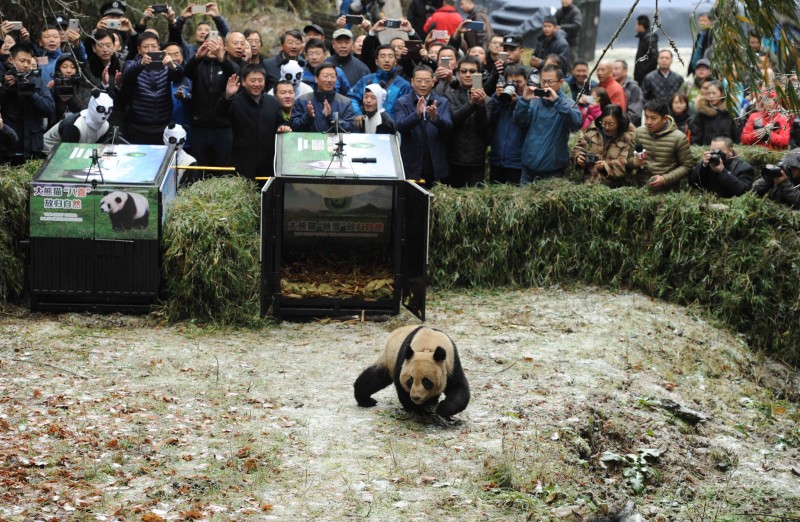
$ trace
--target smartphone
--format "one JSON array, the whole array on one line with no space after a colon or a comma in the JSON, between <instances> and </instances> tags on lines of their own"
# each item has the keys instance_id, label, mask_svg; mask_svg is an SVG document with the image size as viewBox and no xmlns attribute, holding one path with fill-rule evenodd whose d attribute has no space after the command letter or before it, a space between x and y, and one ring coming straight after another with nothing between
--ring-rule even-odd
<instances>
[{"instance_id":1,"label":"smartphone","mask_svg":"<svg viewBox=\"0 0 800 522\"><path fill-rule=\"evenodd\" d=\"M421 50L423 46L423 42L418 40L406 40L405 44L409 54L410 55L418 57Z\"/></svg>"},{"instance_id":2,"label":"smartphone","mask_svg":"<svg viewBox=\"0 0 800 522\"><path fill-rule=\"evenodd\" d=\"M480 21L471 21L465 25L465 28L475 31L480 31L484 30L484 22Z\"/></svg>"},{"instance_id":3,"label":"smartphone","mask_svg":"<svg viewBox=\"0 0 800 522\"><path fill-rule=\"evenodd\" d=\"M169 9L168 5L166 4L154 4L151 6L154 13L155 14L168 13Z\"/></svg>"},{"instance_id":4,"label":"smartphone","mask_svg":"<svg viewBox=\"0 0 800 522\"><path fill-rule=\"evenodd\" d=\"M450 66L450 57L443 57L441 58L440 59L440 66L442 67L449 68Z\"/></svg>"},{"instance_id":5,"label":"smartphone","mask_svg":"<svg viewBox=\"0 0 800 522\"><path fill-rule=\"evenodd\" d=\"M345 15L346 21L347 24L356 25L360 25L363 23L363 19L364 19L362 15Z\"/></svg>"},{"instance_id":6,"label":"smartphone","mask_svg":"<svg viewBox=\"0 0 800 522\"><path fill-rule=\"evenodd\" d=\"M385 27L388 28L400 28L401 24L401 20L397 19L387 19L385 22Z\"/></svg>"},{"instance_id":7,"label":"smartphone","mask_svg":"<svg viewBox=\"0 0 800 522\"><path fill-rule=\"evenodd\" d=\"M21 30L23 27L23 22L21 21L9 21L9 30Z\"/></svg>"},{"instance_id":8,"label":"smartphone","mask_svg":"<svg viewBox=\"0 0 800 522\"><path fill-rule=\"evenodd\" d=\"M501 62L506 62L508 58L508 53L504 51L498 53L498 60L503 61Z\"/></svg>"},{"instance_id":9,"label":"smartphone","mask_svg":"<svg viewBox=\"0 0 800 522\"><path fill-rule=\"evenodd\" d=\"M155 51L146 53L151 58L152 62L145 67L148 69L155 70L163 68L163 62L165 55L165 51Z\"/></svg>"},{"instance_id":10,"label":"smartphone","mask_svg":"<svg viewBox=\"0 0 800 522\"><path fill-rule=\"evenodd\" d=\"M431 106L436 102L433 99L429 98L426 103L427 106Z\"/></svg>"},{"instance_id":11,"label":"smartphone","mask_svg":"<svg viewBox=\"0 0 800 522\"><path fill-rule=\"evenodd\" d=\"M79 20L77 19L69 19L68 26L68 30L79 32L80 31L80 27Z\"/></svg>"},{"instance_id":12,"label":"smartphone","mask_svg":"<svg viewBox=\"0 0 800 522\"><path fill-rule=\"evenodd\" d=\"M594 104L595 102L594 97L592 96L585 96L585 100L587 104Z\"/></svg>"},{"instance_id":13,"label":"smartphone","mask_svg":"<svg viewBox=\"0 0 800 522\"><path fill-rule=\"evenodd\" d=\"M449 37L449 33L445 30L433 30L433 38L439 40L447 40Z\"/></svg>"},{"instance_id":14,"label":"smartphone","mask_svg":"<svg viewBox=\"0 0 800 522\"><path fill-rule=\"evenodd\" d=\"M533 92L534 96L541 97L545 97L549 96L549 94L548 90L539 88L534 88Z\"/></svg>"},{"instance_id":15,"label":"smartphone","mask_svg":"<svg viewBox=\"0 0 800 522\"><path fill-rule=\"evenodd\" d=\"M206 14L207 12L207 7L204 5L198 5L196 4L191 6L191 14Z\"/></svg>"},{"instance_id":16,"label":"smartphone","mask_svg":"<svg viewBox=\"0 0 800 522\"><path fill-rule=\"evenodd\" d=\"M218 30L210 30L207 36L207 39L214 40L215 40L219 37L219 33Z\"/></svg>"},{"instance_id":17,"label":"smartphone","mask_svg":"<svg viewBox=\"0 0 800 522\"><path fill-rule=\"evenodd\" d=\"M483 77L481 73L476 73L472 75L472 87L475 89L483 89Z\"/></svg>"},{"instance_id":18,"label":"smartphone","mask_svg":"<svg viewBox=\"0 0 800 522\"><path fill-rule=\"evenodd\" d=\"M121 29L122 25L122 21L117 19L110 19L106 21L106 25L107 29L116 30L117 30Z\"/></svg>"}]
</instances>

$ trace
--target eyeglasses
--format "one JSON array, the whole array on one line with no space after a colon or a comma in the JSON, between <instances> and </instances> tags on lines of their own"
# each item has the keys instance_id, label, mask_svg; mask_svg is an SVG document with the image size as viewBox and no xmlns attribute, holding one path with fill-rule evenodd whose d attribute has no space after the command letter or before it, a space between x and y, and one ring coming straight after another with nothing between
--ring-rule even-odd
<instances>
[{"instance_id":1,"label":"eyeglasses","mask_svg":"<svg viewBox=\"0 0 800 522\"><path fill-rule=\"evenodd\" d=\"M114 46L114 44L112 43L97 43L94 45L100 49L112 49Z\"/></svg>"},{"instance_id":2,"label":"eyeglasses","mask_svg":"<svg viewBox=\"0 0 800 522\"><path fill-rule=\"evenodd\" d=\"M618 126L618 122L614 121L602 121L600 122L602 126L602 127L607 128L614 127Z\"/></svg>"},{"instance_id":3,"label":"eyeglasses","mask_svg":"<svg viewBox=\"0 0 800 522\"><path fill-rule=\"evenodd\" d=\"M477 69L459 69L459 73L464 75L468 74L472 75L473 74L477 74Z\"/></svg>"},{"instance_id":4,"label":"eyeglasses","mask_svg":"<svg viewBox=\"0 0 800 522\"><path fill-rule=\"evenodd\" d=\"M546 80L542 79L540 82L542 86L553 85L558 83L562 80Z\"/></svg>"}]
</instances>

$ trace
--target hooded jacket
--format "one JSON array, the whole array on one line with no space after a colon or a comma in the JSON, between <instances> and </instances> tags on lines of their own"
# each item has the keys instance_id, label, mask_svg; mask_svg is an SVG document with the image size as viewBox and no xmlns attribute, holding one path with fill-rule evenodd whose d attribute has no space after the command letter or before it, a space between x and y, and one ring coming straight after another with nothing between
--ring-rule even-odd
<instances>
[{"instance_id":1,"label":"hooded jacket","mask_svg":"<svg viewBox=\"0 0 800 522\"><path fill-rule=\"evenodd\" d=\"M538 98L528 101L520 97L517 101L513 117L514 123L526 130L522 153L522 162L524 166L533 171L540 172L549 172L566 169L569 165L570 155L568 144L570 132L577 130L581 127L582 120L581 113L573 107L572 99L560 92L555 102Z\"/></svg>"},{"instance_id":2,"label":"hooded jacket","mask_svg":"<svg viewBox=\"0 0 800 522\"><path fill-rule=\"evenodd\" d=\"M364 89L373 93L377 100L377 107L375 113L365 113L366 117L364 125L363 133L374 134L395 134L396 128L393 120L386 112L383 106L384 101L386 97L386 92L379 84L370 84Z\"/></svg>"},{"instance_id":3,"label":"hooded jacket","mask_svg":"<svg viewBox=\"0 0 800 522\"><path fill-rule=\"evenodd\" d=\"M750 114L741 134L741 143L745 145L758 145L774 150L784 150L789 146L791 125L787 118L777 110L769 111L756 111ZM768 137L759 137L757 131L773 124L775 128L769 133ZM774 92L769 95L774 98L778 98Z\"/></svg>"},{"instance_id":4,"label":"hooded jacket","mask_svg":"<svg viewBox=\"0 0 800 522\"><path fill-rule=\"evenodd\" d=\"M356 115L362 114L361 102L363 98L364 90L367 85L374 83L383 84L387 94L383 107L389 114L393 114L396 100L400 97L411 92L411 86L409 82L399 74L403 71L399 66L395 66L392 71L385 71L381 70L363 77L351 88L347 95L352 101L352 106Z\"/></svg>"},{"instance_id":5,"label":"hooded jacket","mask_svg":"<svg viewBox=\"0 0 800 522\"><path fill-rule=\"evenodd\" d=\"M672 117L668 115L666 125L660 130L652 134L644 127L637 128L634 134L634 144L640 144L647 152L646 164L642 167L637 167L634 162L633 148L631 149L628 159L628 167L635 171L638 186L645 186L652 175L660 175L664 177L666 188L677 188L681 180L688 175L694 165L694 161L686 135L678 130Z\"/></svg>"},{"instance_id":6,"label":"hooded jacket","mask_svg":"<svg viewBox=\"0 0 800 522\"><path fill-rule=\"evenodd\" d=\"M696 114L690 123L691 141L693 145L709 145L714 138L718 136L725 136L737 143L739 142L739 131L736 124L727 111L727 107L719 108L710 104L704 97L701 96L696 99L695 104Z\"/></svg>"}]
</instances>

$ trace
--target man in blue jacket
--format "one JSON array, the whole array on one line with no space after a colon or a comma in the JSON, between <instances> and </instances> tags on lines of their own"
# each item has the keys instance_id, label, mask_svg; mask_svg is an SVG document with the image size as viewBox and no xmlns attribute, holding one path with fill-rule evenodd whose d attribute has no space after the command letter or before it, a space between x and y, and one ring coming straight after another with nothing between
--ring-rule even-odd
<instances>
[{"instance_id":1,"label":"man in blue jacket","mask_svg":"<svg viewBox=\"0 0 800 522\"><path fill-rule=\"evenodd\" d=\"M526 185L535 180L552 177L562 177L570 161L568 143L570 132L580 129L582 121L581 113L572 106L572 100L560 92L563 75L560 68L550 64L541 69L541 85L544 92L540 97L535 94L536 88L532 86L526 86L522 96L517 101L513 117L514 123L526 130L522 154L522 169L520 185Z\"/></svg>"},{"instance_id":2,"label":"man in blue jacket","mask_svg":"<svg viewBox=\"0 0 800 522\"><path fill-rule=\"evenodd\" d=\"M291 124L292 130L302 132L327 132L334 123L337 113L340 129L347 132L352 131L355 115L353 111L350 99L337 93L335 89L337 78L336 66L328 62L323 62L316 68L316 85L313 92L298 97L293 107Z\"/></svg>"},{"instance_id":3,"label":"man in blue jacket","mask_svg":"<svg viewBox=\"0 0 800 522\"><path fill-rule=\"evenodd\" d=\"M398 132L401 134L401 155L406 179L424 180L427 186L432 185L434 179L439 180L449 177L449 170L446 143L447 134L452 127L452 122L448 100L444 96L440 96L433 92L433 72L428 66L420 65L413 70L411 86L413 91L398 98L394 108L394 118Z\"/></svg>"},{"instance_id":4,"label":"man in blue jacket","mask_svg":"<svg viewBox=\"0 0 800 522\"><path fill-rule=\"evenodd\" d=\"M492 137L490 155L490 180L494 183L503 183L519 185L522 168L521 152L526 131L513 122L513 115L517 99L523 94L526 86L526 72L524 66L517 64L511 64L504 70L504 80L498 83L495 93L487 103L490 129Z\"/></svg>"}]
</instances>

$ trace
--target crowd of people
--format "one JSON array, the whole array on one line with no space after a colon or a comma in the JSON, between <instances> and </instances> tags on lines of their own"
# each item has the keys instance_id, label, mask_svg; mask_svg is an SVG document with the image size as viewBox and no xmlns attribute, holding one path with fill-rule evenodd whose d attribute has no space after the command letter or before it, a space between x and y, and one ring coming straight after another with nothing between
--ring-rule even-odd
<instances>
[{"instance_id":1,"label":"crowd of people","mask_svg":"<svg viewBox=\"0 0 800 522\"><path fill-rule=\"evenodd\" d=\"M800 144L797 120L781 108L775 89L770 87L776 65L772 35L750 34L750 47L761 61L768 80L757 93L715 78L711 14L697 16L698 31L685 78L673 70L673 52L660 47L647 15L638 16L636 26L639 44L632 72L624 60L601 60L592 79L588 64L574 56L582 25L581 11L569 0L561 0L561 9L542 20L538 39L528 59L521 35L495 35L486 11L472 0L447 0L412 0L407 18L370 20L353 9L362 3L350 2L331 35L316 23L282 33L278 53L265 57L261 33L255 28L231 28L215 3L190 4L183 8L158 3L136 13L121 0L109 0L101 8L94 27L88 28L71 13L52 13L36 27L5 19L0 26L0 161L15 164L46 155L60 142L102 142L114 128L118 139L137 144L177 144L183 165L232 166L245 178L273 176L275 135L286 132L326 132L336 123L346 132L397 134L406 178L461 187L491 183L527 184L540 179L563 176L572 163L583 173L585 181L614 187L646 186L655 191L675 190L686 178L691 185L729 198L752 190L800 207L800 194L792 182L800 173L800 152L789 153L772 176L756 179L753 169L736 155L735 144L759 145L778 151ZM709 147L699 165L694 163L689 144ZM732 112L726 102L728 90L736 94L737 105ZM158 32L153 21L165 19L167 31ZM568 142L575 133L580 135L571 149Z\"/></svg>"}]
</instances>

